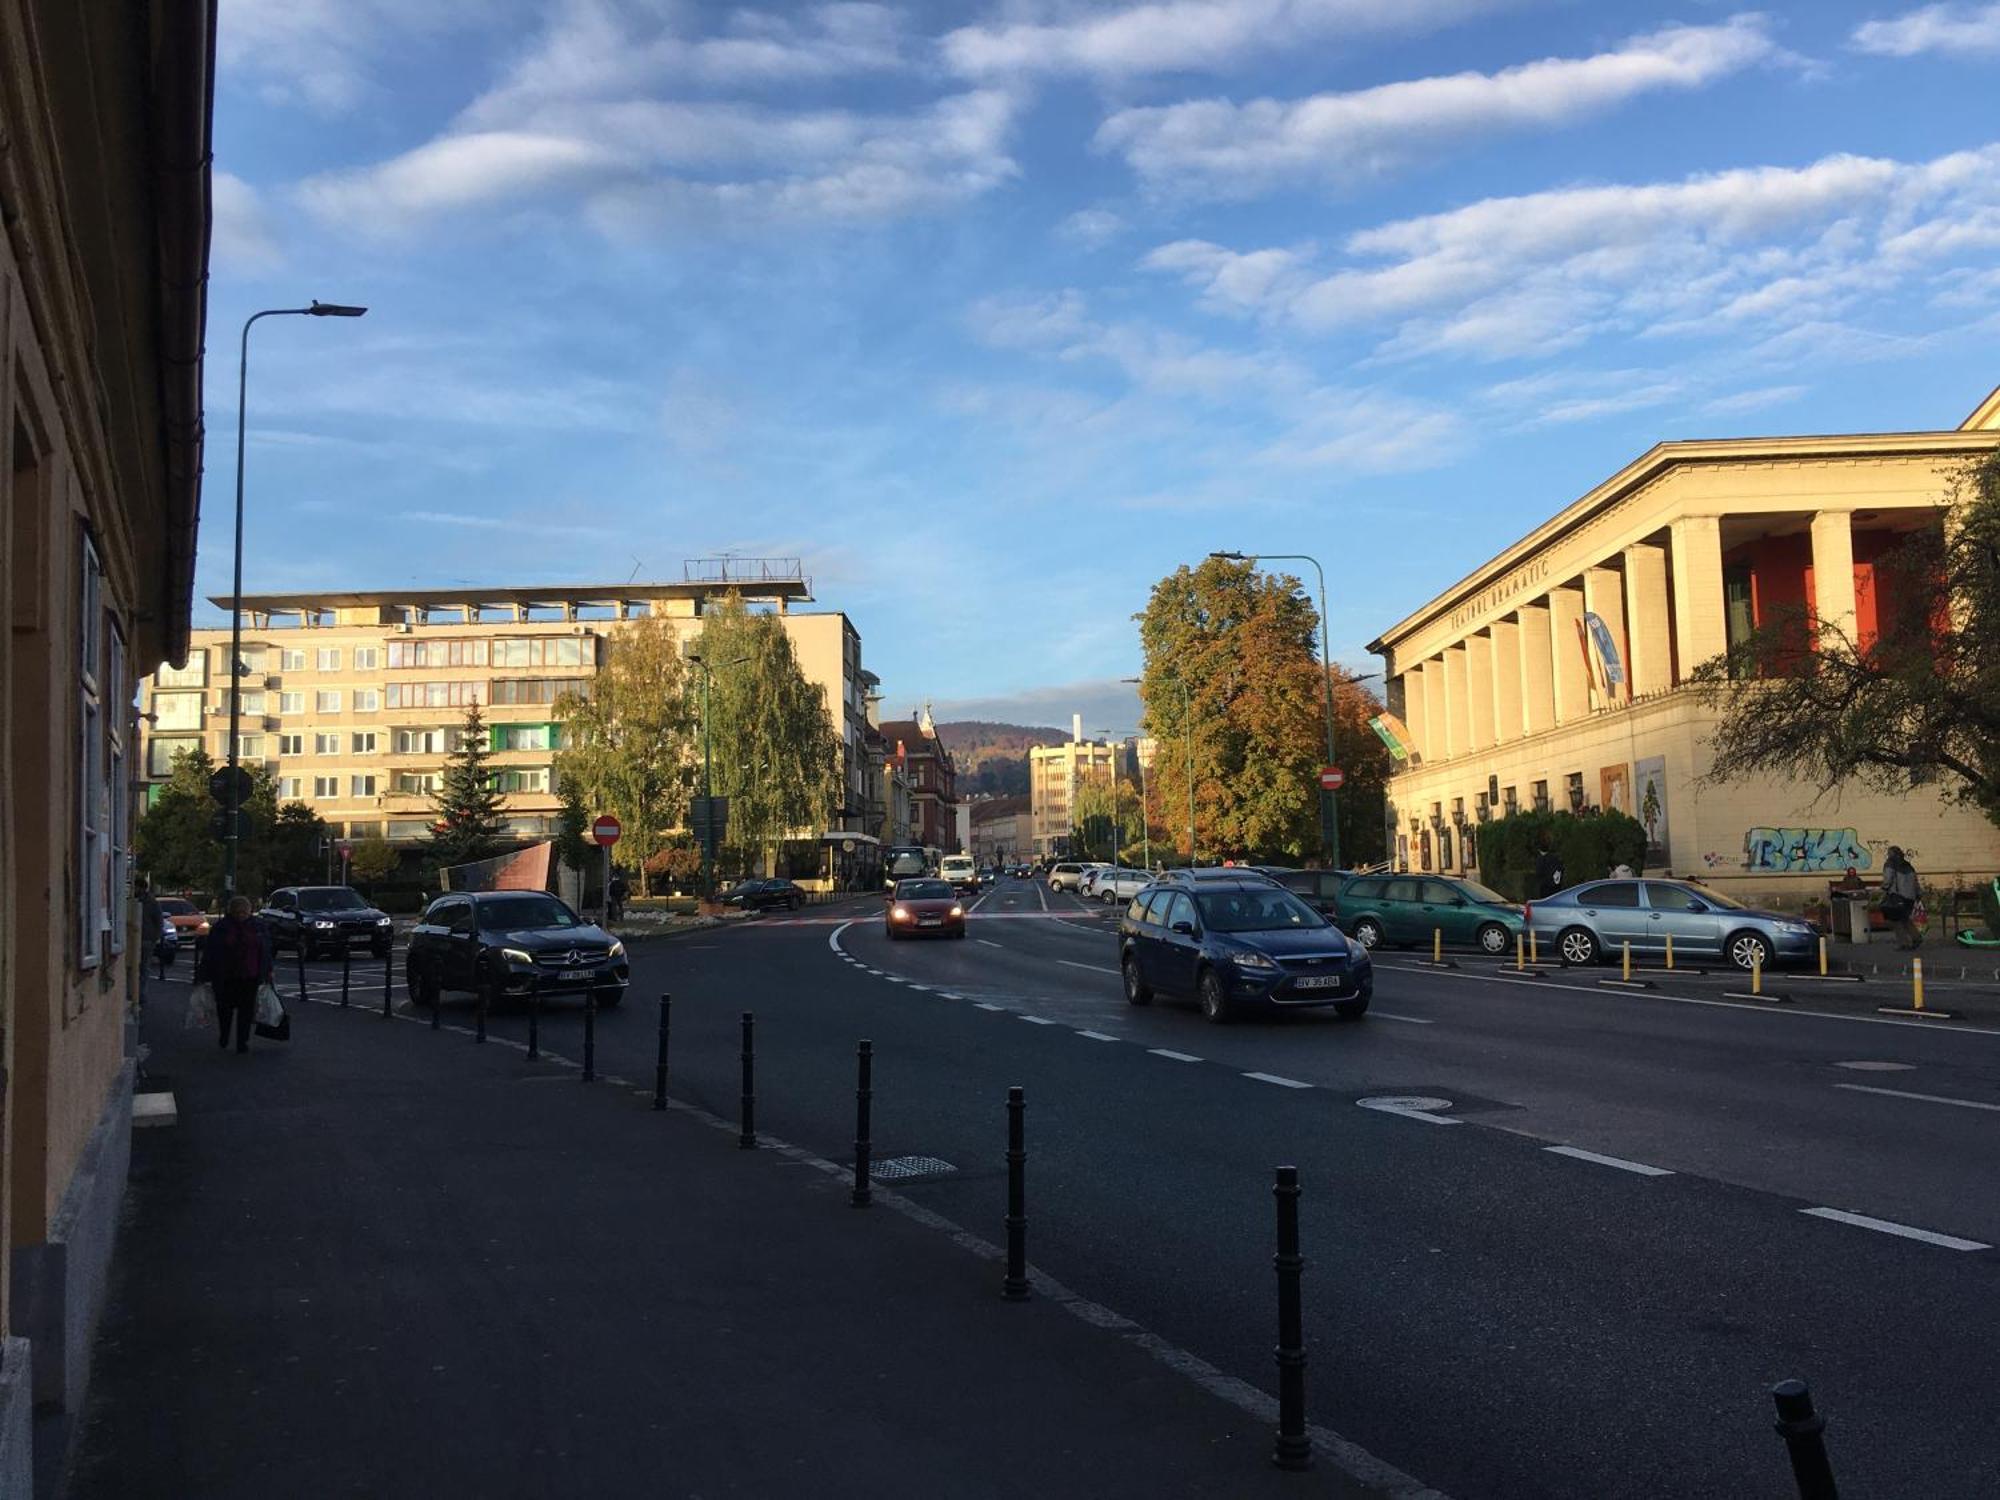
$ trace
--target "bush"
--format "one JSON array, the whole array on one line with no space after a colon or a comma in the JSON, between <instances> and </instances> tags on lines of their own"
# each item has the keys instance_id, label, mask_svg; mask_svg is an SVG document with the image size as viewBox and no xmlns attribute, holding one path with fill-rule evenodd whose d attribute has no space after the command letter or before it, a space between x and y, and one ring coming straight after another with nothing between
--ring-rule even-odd
<instances>
[{"instance_id":1,"label":"bush","mask_svg":"<svg viewBox=\"0 0 2000 1500\"><path fill-rule=\"evenodd\" d=\"M1483 882L1513 900L1527 900L1532 896L1535 864L1545 838L1561 859L1567 885L1602 877L1622 862L1638 872L1643 866L1646 837L1643 825L1625 813L1610 811L1578 817L1567 813L1546 813L1529 810L1495 820L1478 830L1479 873Z\"/></svg>"}]
</instances>

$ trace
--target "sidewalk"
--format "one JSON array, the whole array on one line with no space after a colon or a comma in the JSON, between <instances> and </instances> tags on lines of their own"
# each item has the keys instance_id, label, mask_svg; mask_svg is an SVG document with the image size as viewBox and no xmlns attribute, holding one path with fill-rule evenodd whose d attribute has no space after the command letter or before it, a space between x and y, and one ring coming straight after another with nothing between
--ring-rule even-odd
<instances>
[{"instance_id":1,"label":"sidewalk","mask_svg":"<svg viewBox=\"0 0 2000 1500\"><path fill-rule=\"evenodd\" d=\"M768 1149L752 1153L685 1111L657 1114L628 1087L581 1084L577 1071L358 1009L304 1008L287 1046L259 1042L242 1058L179 1026L184 987L167 986L148 1019L149 1083L176 1093L179 1124L137 1133L125 1222L69 1493L76 1500L309 1500L321 1496L853 1495L1360 1496L1370 1493L1330 1469L1283 1475L1269 1465L1270 1429L1129 1343L1044 1299L1009 1305L998 1296L999 1268L886 1207L850 1209L846 1183ZM998 1229L1004 1179L994 1171L994 1225Z\"/></svg>"}]
</instances>

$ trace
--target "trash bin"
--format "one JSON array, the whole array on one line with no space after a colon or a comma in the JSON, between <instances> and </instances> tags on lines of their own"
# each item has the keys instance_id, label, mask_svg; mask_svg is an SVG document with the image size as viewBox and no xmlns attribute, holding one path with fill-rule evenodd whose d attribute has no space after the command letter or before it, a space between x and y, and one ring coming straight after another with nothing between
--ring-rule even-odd
<instances>
[{"instance_id":1,"label":"trash bin","mask_svg":"<svg viewBox=\"0 0 2000 1500\"><path fill-rule=\"evenodd\" d=\"M1836 889L1830 892L1833 930L1837 936L1856 944L1869 943L1869 898L1866 892L1850 892Z\"/></svg>"}]
</instances>

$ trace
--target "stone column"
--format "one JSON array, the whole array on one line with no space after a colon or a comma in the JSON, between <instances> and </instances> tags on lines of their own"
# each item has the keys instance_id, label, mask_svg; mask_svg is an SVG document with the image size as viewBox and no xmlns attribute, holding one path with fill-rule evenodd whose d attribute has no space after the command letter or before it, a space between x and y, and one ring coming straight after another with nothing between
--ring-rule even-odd
<instances>
[{"instance_id":1,"label":"stone column","mask_svg":"<svg viewBox=\"0 0 2000 1500\"><path fill-rule=\"evenodd\" d=\"M1492 625L1492 672L1495 742L1503 745L1520 738L1527 732L1523 717L1522 705L1521 630L1516 617L1510 616Z\"/></svg>"},{"instance_id":2,"label":"stone column","mask_svg":"<svg viewBox=\"0 0 2000 1500\"><path fill-rule=\"evenodd\" d=\"M1401 676L1403 707L1402 716L1410 734L1412 752L1419 755L1426 755L1429 730L1424 680L1427 668L1422 664L1404 670Z\"/></svg>"},{"instance_id":3,"label":"stone column","mask_svg":"<svg viewBox=\"0 0 2000 1500\"><path fill-rule=\"evenodd\" d=\"M1829 511L1815 514L1811 526L1814 614L1820 623L1835 626L1851 641L1855 641L1858 627L1854 584L1851 513L1846 511Z\"/></svg>"},{"instance_id":4,"label":"stone column","mask_svg":"<svg viewBox=\"0 0 2000 1500\"><path fill-rule=\"evenodd\" d=\"M1677 651L1681 675L1686 679L1699 664L1725 651L1727 643L1719 525L1719 518L1711 516L1677 518L1670 526L1671 566Z\"/></svg>"},{"instance_id":5,"label":"stone column","mask_svg":"<svg viewBox=\"0 0 2000 1500\"><path fill-rule=\"evenodd\" d=\"M1549 596L1550 649L1555 721L1560 724L1586 717L1590 711L1588 664L1580 634L1585 606L1582 588L1565 585L1551 590Z\"/></svg>"},{"instance_id":6,"label":"stone column","mask_svg":"<svg viewBox=\"0 0 2000 1500\"><path fill-rule=\"evenodd\" d=\"M1550 604L1544 599L1522 606L1517 613L1519 624L1520 693L1524 731L1530 736L1553 728L1556 721L1556 706Z\"/></svg>"},{"instance_id":7,"label":"stone column","mask_svg":"<svg viewBox=\"0 0 2000 1500\"><path fill-rule=\"evenodd\" d=\"M1674 685L1671 632L1668 603L1666 550L1661 546L1640 543L1625 550L1624 557L1629 636L1628 672L1633 696L1664 692Z\"/></svg>"},{"instance_id":8,"label":"stone column","mask_svg":"<svg viewBox=\"0 0 2000 1500\"><path fill-rule=\"evenodd\" d=\"M1468 748L1474 750L1489 748L1495 741L1492 640L1486 633L1476 633L1466 639L1468 718Z\"/></svg>"},{"instance_id":9,"label":"stone column","mask_svg":"<svg viewBox=\"0 0 2000 1500\"><path fill-rule=\"evenodd\" d=\"M1424 664L1422 676L1425 730L1421 751L1427 761L1441 760L1446 757L1445 720L1444 664L1441 657L1433 657Z\"/></svg>"},{"instance_id":10,"label":"stone column","mask_svg":"<svg viewBox=\"0 0 2000 1500\"><path fill-rule=\"evenodd\" d=\"M1611 706L1625 701L1629 692L1631 660L1625 623L1624 600L1624 578L1619 570L1602 565L1584 570L1584 597L1586 610L1597 614L1609 631L1626 683L1624 687L1607 687L1601 660L1593 647L1590 654L1593 678L1598 690L1597 706Z\"/></svg>"},{"instance_id":11,"label":"stone column","mask_svg":"<svg viewBox=\"0 0 2000 1500\"><path fill-rule=\"evenodd\" d=\"M1470 743L1467 660L1466 648L1462 644L1445 649L1443 653L1445 686L1445 749L1448 757L1457 757L1466 753Z\"/></svg>"}]
</instances>

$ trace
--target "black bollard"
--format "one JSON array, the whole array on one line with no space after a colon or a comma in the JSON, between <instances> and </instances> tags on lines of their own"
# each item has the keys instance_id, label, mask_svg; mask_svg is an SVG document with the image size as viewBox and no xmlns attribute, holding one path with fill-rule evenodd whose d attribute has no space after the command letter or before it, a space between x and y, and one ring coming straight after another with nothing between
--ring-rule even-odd
<instances>
[{"instance_id":1,"label":"black bollard","mask_svg":"<svg viewBox=\"0 0 2000 1500\"><path fill-rule=\"evenodd\" d=\"M487 1039L487 990L482 986L475 990L475 1042L484 1043Z\"/></svg>"},{"instance_id":2,"label":"black bollard","mask_svg":"<svg viewBox=\"0 0 2000 1500\"><path fill-rule=\"evenodd\" d=\"M539 992L531 989L528 1034L527 1059L532 1061L540 1059L539 1040L539 1013L540 1009Z\"/></svg>"},{"instance_id":3,"label":"black bollard","mask_svg":"<svg viewBox=\"0 0 2000 1500\"><path fill-rule=\"evenodd\" d=\"M1300 1248L1298 1171L1295 1166L1278 1166L1273 1192L1277 1203L1277 1251L1274 1257L1279 1289L1279 1326L1276 1353L1279 1375L1279 1423L1272 1461L1280 1468L1295 1471L1310 1468L1312 1460L1310 1441L1306 1434L1305 1391L1306 1350L1303 1343L1301 1277L1304 1261Z\"/></svg>"},{"instance_id":4,"label":"black bollard","mask_svg":"<svg viewBox=\"0 0 2000 1500\"><path fill-rule=\"evenodd\" d=\"M1008 1176L1007 1212L1005 1218L1007 1263L1003 1284L1003 1297L1009 1300L1025 1300L1030 1294L1025 1257L1025 1172L1024 1089L1018 1085L1008 1089L1008 1147L1006 1153Z\"/></svg>"},{"instance_id":5,"label":"black bollard","mask_svg":"<svg viewBox=\"0 0 2000 1500\"><path fill-rule=\"evenodd\" d=\"M349 1008L349 998L351 958L350 950L343 943L342 952L341 997L339 1001L341 1008Z\"/></svg>"},{"instance_id":6,"label":"black bollard","mask_svg":"<svg viewBox=\"0 0 2000 1500\"><path fill-rule=\"evenodd\" d=\"M303 1008L307 1002L306 947L305 939L301 935L296 948L296 952L300 1007Z\"/></svg>"},{"instance_id":7,"label":"black bollard","mask_svg":"<svg viewBox=\"0 0 2000 1500\"><path fill-rule=\"evenodd\" d=\"M382 1008L382 1019L392 1019L393 963L393 949L384 957L384 974Z\"/></svg>"},{"instance_id":8,"label":"black bollard","mask_svg":"<svg viewBox=\"0 0 2000 1500\"><path fill-rule=\"evenodd\" d=\"M738 1145L743 1149L755 1149L757 1143L755 1129L754 1050L754 1013L746 1011L741 1016L741 1119Z\"/></svg>"},{"instance_id":9,"label":"black bollard","mask_svg":"<svg viewBox=\"0 0 2000 1500\"><path fill-rule=\"evenodd\" d=\"M584 1018L583 1059L581 1081L587 1084L596 1081L595 1056L595 1025L597 1009L594 991L587 991Z\"/></svg>"},{"instance_id":10,"label":"black bollard","mask_svg":"<svg viewBox=\"0 0 2000 1500\"><path fill-rule=\"evenodd\" d=\"M1837 1500L1837 1489L1823 1440L1825 1420L1816 1413L1808 1387L1802 1380L1788 1379L1774 1386L1771 1392L1779 1418L1773 1428L1786 1440L1791 1464L1801 1500Z\"/></svg>"},{"instance_id":11,"label":"black bollard","mask_svg":"<svg viewBox=\"0 0 2000 1500\"><path fill-rule=\"evenodd\" d=\"M872 1042L864 1039L857 1046L856 1131L854 1145L853 1185L851 1195L852 1207L867 1208L871 1201L870 1163L871 1149L872 1061Z\"/></svg>"},{"instance_id":12,"label":"black bollard","mask_svg":"<svg viewBox=\"0 0 2000 1500\"><path fill-rule=\"evenodd\" d=\"M667 1095L671 998L669 993L663 991L659 998L659 1014L655 1087L653 1108L657 1111L664 1111L667 1107Z\"/></svg>"}]
</instances>

